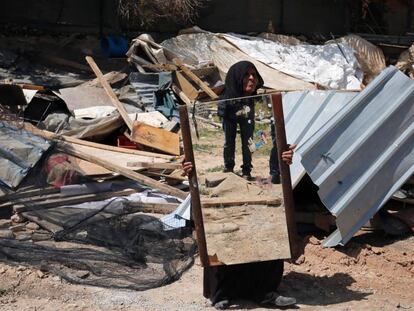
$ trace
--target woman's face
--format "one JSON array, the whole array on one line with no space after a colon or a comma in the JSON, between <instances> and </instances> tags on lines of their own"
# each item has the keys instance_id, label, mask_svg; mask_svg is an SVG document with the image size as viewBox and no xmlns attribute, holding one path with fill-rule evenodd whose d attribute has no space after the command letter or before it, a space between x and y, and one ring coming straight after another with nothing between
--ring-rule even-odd
<instances>
[{"instance_id":1,"label":"woman's face","mask_svg":"<svg viewBox=\"0 0 414 311\"><path fill-rule=\"evenodd\" d=\"M257 74L256 70L253 68L249 68L246 73L246 74L243 79L243 90L245 95L249 95L253 94L256 90L257 85L258 81Z\"/></svg>"}]
</instances>

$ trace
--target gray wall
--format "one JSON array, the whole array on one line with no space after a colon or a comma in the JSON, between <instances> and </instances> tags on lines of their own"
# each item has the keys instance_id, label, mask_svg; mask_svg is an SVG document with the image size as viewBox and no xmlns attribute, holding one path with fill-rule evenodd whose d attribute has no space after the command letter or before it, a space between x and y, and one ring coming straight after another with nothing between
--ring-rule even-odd
<instances>
[{"instance_id":1,"label":"gray wall","mask_svg":"<svg viewBox=\"0 0 414 311\"><path fill-rule=\"evenodd\" d=\"M214 32L226 32L230 31L243 33L250 32L261 32L266 30L270 20L276 31L291 34L309 34L320 33L328 36L331 32L336 35L344 34L350 31L350 9L347 4L351 0L209 0L207 7L202 10L200 17L196 23L201 27ZM99 9L100 0L0 0L0 23L13 23L19 26L26 26L46 29L52 31L62 31L86 33L99 33L100 16ZM402 5L393 5L385 17L388 25L389 34L403 34L407 29L407 9ZM117 0L101 0L104 5L102 14L105 34L116 33L120 28L117 16ZM134 31L145 31L173 33L184 27L165 22L161 22L148 29L127 29Z\"/></svg>"},{"instance_id":2,"label":"gray wall","mask_svg":"<svg viewBox=\"0 0 414 311\"><path fill-rule=\"evenodd\" d=\"M332 32L335 34L343 34L349 31L348 10L345 0L261 0L251 1L229 0L224 1L220 0L211 0L209 7L204 10L198 24L202 27L212 31L222 32L226 31L243 32L261 32L266 30L270 20L276 31L281 31L291 34L299 33L308 34L317 32L325 34Z\"/></svg>"},{"instance_id":3,"label":"gray wall","mask_svg":"<svg viewBox=\"0 0 414 311\"><path fill-rule=\"evenodd\" d=\"M1 0L0 9L0 23L11 23L19 25L47 29L47 30L89 32L96 33L99 31L100 19L100 0ZM116 0L102 0L103 5L102 18L104 27L108 29L117 29L118 23L116 12Z\"/></svg>"}]
</instances>

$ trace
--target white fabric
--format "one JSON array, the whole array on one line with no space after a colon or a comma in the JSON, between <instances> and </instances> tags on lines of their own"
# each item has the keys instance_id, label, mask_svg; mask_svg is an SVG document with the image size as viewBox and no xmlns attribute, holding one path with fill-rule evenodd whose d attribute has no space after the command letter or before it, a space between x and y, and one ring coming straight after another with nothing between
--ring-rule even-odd
<instances>
[{"instance_id":1,"label":"white fabric","mask_svg":"<svg viewBox=\"0 0 414 311\"><path fill-rule=\"evenodd\" d=\"M355 57L352 50L348 45L339 43L323 45L286 45L261 38L235 35L221 35L227 40L249 56L277 70L308 82L315 82L329 89L345 89L360 90L360 85L362 82L363 74Z\"/></svg>"}]
</instances>

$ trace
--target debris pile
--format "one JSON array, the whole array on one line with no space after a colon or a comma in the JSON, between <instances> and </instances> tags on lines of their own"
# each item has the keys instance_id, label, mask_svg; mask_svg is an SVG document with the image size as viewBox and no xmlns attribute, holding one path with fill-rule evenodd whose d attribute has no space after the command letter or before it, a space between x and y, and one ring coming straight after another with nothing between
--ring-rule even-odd
<instances>
[{"instance_id":1,"label":"debris pile","mask_svg":"<svg viewBox=\"0 0 414 311\"><path fill-rule=\"evenodd\" d=\"M293 186L297 187L307 173L320 188L319 193L325 208L332 214L328 224L320 225L328 232L336 223L337 231L327 242L328 246L344 244L376 214L382 217L384 227L391 231L398 226L387 218L408 220L408 230L414 230L412 209L413 191L408 181L413 173L412 151L414 146L411 124L414 117L412 82L400 70L412 77L413 71L412 47L403 54L396 66L387 68L383 51L359 36L351 35L319 45L311 45L292 37L264 34L257 37L232 34L214 34L195 27L158 44L150 35L143 34L132 40L125 59L95 61L90 55L85 58L88 65L54 56L47 58L52 63L78 70L78 74L47 71L21 62L24 57L11 49L0 49L0 76L4 81L0 86L0 217L11 219L0 226L0 257L25 264L30 263L78 283L125 288L145 289L172 282L192 264L196 245L189 235L190 203L186 178L182 176L183 149L180 134L179 104L188 104L194 121L216 128L221 125L210 115L216 113L212 107L206 115L198 108L203 102L216 103L224 87L224 78L230 66L239 60L248 60L255 64L264 80L263 94L282 90L288 141L299 145L292 168ZM203 200L205 206L233 206L236 201L217 195ZM280 202L273 197L253 198L245 192L243 201L271 205ZM106 62L118 68L102 71L98 65ZM135 274L128 280L117 276ZM396 202L403 202L403 207L396 208ZM77 257L66 249L76 250ZM151 268L153 275L144 277ZM229 179L229 186L236 185Z\"/></svg>"}]
</instances>

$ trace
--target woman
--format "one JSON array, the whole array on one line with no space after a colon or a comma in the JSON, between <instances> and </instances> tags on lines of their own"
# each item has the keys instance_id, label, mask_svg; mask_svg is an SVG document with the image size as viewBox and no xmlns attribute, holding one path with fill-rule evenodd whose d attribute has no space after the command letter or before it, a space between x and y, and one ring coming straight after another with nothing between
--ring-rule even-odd
<instances>
[{"instance_id":1,"label":"woman","mask_svg":"<svg viewBox=\"0 0 414 311\"><path fill-rule=\"evenodd\" d=\"M283 297L276 292L283 273L283 260L274 260L270 261L244 264L204 267L203 295L210 299L215 309L225 309L229 307L232 299L250 299L262 305L281 307L289 306L296 303L295 298ZM233 99L240 97L249 96L257 94L257 89L263 86L263 80L254 65L247 61L242 61L231 66L225 80L225 92L221 99L229 99L219 102L218 113L223 119L223 129L225 134L224 157L225 171L230 172L234 169L235 140L238 124L240 128L243 156L242 170L244 177L249 178L252 167L251 162L251 155L248 145L248 140L253 136L254 128L254 102L253 98L243 99ZM282 153L282 160L288 164L292 164L293 150L297 146L293 145ZM190 174L192 170L192 162L183 162L183 169L186 175Z\"/></svg>"},{"instance_id":2,"label":"woman","mask_svg":"<svg viewBox=\"0 0 414 311\"><path fill-rule=\"evenodd\" d=\"M225 139L223 151L224 163L224 172L233 172L235 164L235 142L238 125L240 129L243 163L242 168L242 174L244 178L251 179L252 159L248 141L253 136L255 124L254 125L255 108L254 99L250 98L246 98L240 99L240 97L255 95L257 94L257 89L263 86L263 80L255 67L251 62L245 61L240 61L230 67L225 80L225 90L218 105L218 115L222 118L222 122Z\"/></svg>"},{"instance_id":3,"label":"woman","mask_svg":"<svg viewBox=\"0 0 414 311\"><path fill-rule=\"evenodd\" d=\"M275 307L284 307L296 304L296 299L289 297L283 297L277 293L278 286L283 274L283 260L273 260L271 261L232 265L205 267L204 270L203 295L211 300L212 305L217 309L227 309L230 305L232 299L250 299L264 306ZM292 163L293 151L296 146L291 144L288 150L282 153L282 160L289 165ZM193 167L191 162L184 162L182 166L186 175L190 174Z\"/></svg>"}]
</instances>

